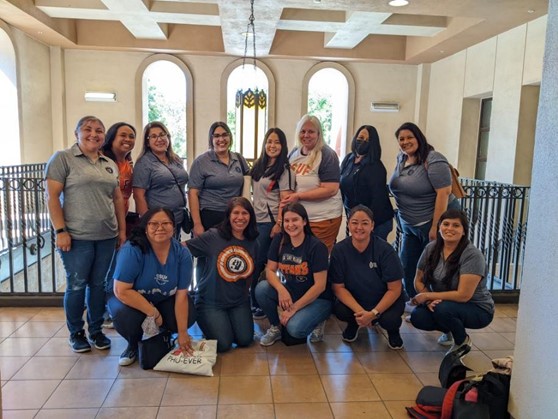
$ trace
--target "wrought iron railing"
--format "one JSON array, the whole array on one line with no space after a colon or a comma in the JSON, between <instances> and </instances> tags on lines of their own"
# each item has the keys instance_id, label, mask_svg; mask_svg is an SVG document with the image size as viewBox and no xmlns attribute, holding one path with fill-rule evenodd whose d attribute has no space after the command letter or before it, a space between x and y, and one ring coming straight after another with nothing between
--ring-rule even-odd
<instances>
[{"instance_id":1,"label":"wrought iron railing","mask_svg":"<svg viewBox=\"0 0 558 419\"><path fill-rule=\"evenodd\" d=\"M55 251L53 234L49 220L45 196L44 163L18 166L0 167L0 296L60 296L64 288L64 276L61 262ZM516 294L521 286L522 269L524 256L529 196L530 187L469 179L460 179L468 195L462 199L462 206L470 221L470 240L484 253L489 269L488 284L493 293ZM399 249L400 235L398 231L394 246Z\"/></svg>"},{"instance_id":2,"label":"wrought iron railing","mask_svg":"<svg viewBox=\"0 0 558 419\"><path fill-rule=\"evenodd\" d=\"M0 295L57 295L63 286L59 275L60 263L56 258L51 228L45 198L45 185L43 178L45 163L0 167Z\"/></svg>"}]
</instances>

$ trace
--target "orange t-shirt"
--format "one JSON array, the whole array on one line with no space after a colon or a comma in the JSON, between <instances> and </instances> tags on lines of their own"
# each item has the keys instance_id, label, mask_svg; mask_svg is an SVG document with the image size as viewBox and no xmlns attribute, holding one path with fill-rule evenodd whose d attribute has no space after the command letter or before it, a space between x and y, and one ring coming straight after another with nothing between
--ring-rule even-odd
<instances>
[{"instance_id":1,"label":"orange t-shirt","mask_svg":"<svg viewBox=\"0 0 558 419\"><path fill-rule=\"evenodd\" d=\"M133 166L131 161L125 160L127 161L117 163L119 171L119 175L120 189L122 193L124 199L125 207L125 213L127 213L129 208L129 200L132 194L132 184L133 170Z\"/></svg>"}]
</instances>

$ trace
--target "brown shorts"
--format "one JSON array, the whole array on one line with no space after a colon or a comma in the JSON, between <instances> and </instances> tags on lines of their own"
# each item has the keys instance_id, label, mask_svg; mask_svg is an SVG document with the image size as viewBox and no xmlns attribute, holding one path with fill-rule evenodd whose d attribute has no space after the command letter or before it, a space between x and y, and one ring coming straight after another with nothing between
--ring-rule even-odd
<instances>
[{"instance_id":1,"label":"brown shorts","mask_svg":"<svg viewBox=\"0 0 558 419\"><path fill-rule=\"evenodd\" d=\"M343 216L339 216L339 217L322 221L314 222L310 222L310 226L314 235L328 247L328 253L331 253L337 237Z\"/></svg>"}]
</instances>

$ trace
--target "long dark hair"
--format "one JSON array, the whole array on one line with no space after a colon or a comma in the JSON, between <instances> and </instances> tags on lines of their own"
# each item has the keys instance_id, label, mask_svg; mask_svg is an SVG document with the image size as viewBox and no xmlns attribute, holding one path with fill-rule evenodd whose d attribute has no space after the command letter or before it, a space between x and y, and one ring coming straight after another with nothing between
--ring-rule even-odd
<instances>
[{"instance_id":1,"label":"long dark hair","mask_svg":"<svg viewBox=\"0 0 558 419\"><path fill-rule=\"evenodd\" d=\"M269 178L273 181L278 181L283 173L285 169L289 167L288 156L288 147L285 133L279 128L270 128L265 134L261 153L259 158L254 163L250 173L252 177L255 181L259 181L263 177ZM270 158L267 154L266 149L267 140L272 133L275 133L278 137L281 146L281 150L280 154L272 165L268 167Z\"/></svg>"},{"instance_id":2,"label":"long dark hair","mask_svg":"<svg viewBox=\"0 0 558 419\"><path fill-rule=\"evenodd\" d=\"M164 131L167 135L169 143L166 153L169 162L175 163L182 164L181 158L173 151L171 138L171 134L167 128L162 122L158 121L154 121L149 123L144 127L143 134L143 148L140 157L142 157L146 152L150 151L149 140L149 133L152 128L159 128Z\"/></svg>"},{"instance_id":3,"label":"long dark hair","mask_svg":"<svg viewBox=\"0 0 558 419\"><path fill-rule=\"evenodd\" d=\"M403 130L407 130L411 131L413 135L416 139L418 143L417 158L417 164L421 165L425 162L430 151L434 151L434 147L428 143L426 138L420 129L415 123L407 122L403 124L396 130L395 135L396 139L399 140L399 133Z\"/></svg>"},{"instance_id":4,"label":"long dark hair","mask_svg":"<svg viewBox=\"0 0 558 419\"><path fill-rule=\"evenodd\" d=\"M133 132L135 137L137 135L136 130L131 124L124 122L119 122L114 124L110 127L106 133L105 137L105 141L101 149L104 155L116 162L116 157L112 149L112 146L116 137L118 131L121 127L126 126L130 128ZM132 160L131 151L126 154L125 159L129 161Z\"/></svg>"},{"instance_id":5,"label":"long dark hair","mask_svg":"<svg viewBox=\"0 0 558 419\"><path fill-rule=\"evenodd\" d=\"M220 127L222 128L228 133L230 142L229 143L228 150L230 151L232 147L233 143L233 136L231 131L229 127L226 123L221 121L217 121L212 124L209 129L208 140L209 149L213 150L214 149L213 140L213 135L216 128Z\"/></svg>"},{"instance_id":6,"label":"long dark hair","mask_svg":"<svg viewBox=\"0 0 558 419\"><path fill-rule=\"evenodd\" d=\"M433 282L433 274L440 260L444 246L444 241L439 232L441 224L445 219L459 219L463 227L464 233L456 248L447 259L445 264L446 268L446 274L442 281L443 285L448 285L452 278L459 271L459 261L463 252L469 243L468 234L469 236L469 224L465 213L459 210L453 209L449 209L442 214L438 222L437 229L438 229L435 243L433 248L427 258L424 273L424 283L427 285Z\"/></svg>"},{"instance_id":7,"label":"long dark hair","mask_svg":"<svg viewBox=\"0 0 558 419\"><path fill-rule=\"evenodd\" d=\"M310 226L309 218L306 210L304 206L297 202L293 202L284 206L282 210L282 216L283 218L286 212L293 212L299 215L306 223L303 230L306 236L314 236ZM286 232L283 224L281 228L282 238L280 248L285 244L291 244L291 239L288 233Z\"/></svg>"},{"instance_id":8,"label":"long dark hair","mask_svg":"<svg viewBox=\"0 0 558 419\"><path fill-rule=\"evenodd\" d=\"M370 145L368 153L363 158L371 162L381 160L381 149L379 135L375 127L370 125L363 125L359 127L354 136L351 145L351 151L356 155L357 138L361 130L366 129L368 133L369 137L369 141Z\"/></svg>"},{"instance_id":9,"label":"long dark hair","mask_svg":"<svg viewBox=\"0 0 558 419\"><path fill-rule=\"evenodd\" d=\"M248 224L244 231L244 235L247 240L252 240L256 239L259 233L258 233L256 221L256 216L252 205L249 200L243 197L233 197L228 202L225 213L225 217L223 221L217 225L217 229L222 237L227 240L231 240L233 236L232 231L232 227L230 221L230 216L235 206L239 206L248 211L250 215L250 219Z\"/></svg>"},{"instance_id":10,"label":"long dark hair","mask_svg":"<svg viewBox=\"0 0 558 419\"><path fill-rule=\"evenodd\" d=\"M139 223L132 231L129 240L132 245L140 248L143 254L147 254L150 248L151 250L151 245L147 237L146 232L148 223L154 215L160 212L164 212L169 218L173 225L173 231L175 226L175 219L172 211L166 208L161 207L157 207L148 210L140 219Z\"/></svg>"}]
</instances>

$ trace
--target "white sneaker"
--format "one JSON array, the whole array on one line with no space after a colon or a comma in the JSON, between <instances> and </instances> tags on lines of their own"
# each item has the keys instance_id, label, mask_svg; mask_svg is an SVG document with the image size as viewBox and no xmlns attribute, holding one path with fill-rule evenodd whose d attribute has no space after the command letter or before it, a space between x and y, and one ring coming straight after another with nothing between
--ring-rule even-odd
<instances>
[{"instance_id":1,"label":"white sneaker","mask_svg":"<svg viewBox=\"0 0 558 419\"><path fill-rule=\"evenodd\" d=\"M405 305L404 312L407 313L412 313L412 311L418 306L411 304L411 302L410 300L405 303Z\"/></svg>"},{"instance_id":2,"label":"white sneaker","mask_svg":"<svg viewBox=\"0 0 558 419\"><path fill-rule=\"evenodd\" d=\"M324 321L318 324L315 328L310 335L310 342L315 343L323 341L325 325L326 324L326 320L324 320Z\"/></svg>"},{"instance_id":3,"label":"white sneaker","mask_svg":"<svg viewBox=\"0 0 558 419\"><path fill-rule=\"evenodd\" d=\"M447 332L449 333L445 333L440 336L437 341L439 345L446 346L451 346L454 344L454 340L452 335L451 332Z\"/></svg>"},{"instance_id":4,"label":"white sneaker","mask_svg":"<svg viewBox=\"0 0 558 419\"><path fill-rule=\"evenodd\" d=\"M281 328L278 326L271 325L270 327L265 334L261 337L260 341L260 345L265 346L271 346L277 341L281 339Z\"/></svg>"}]
</instances>

